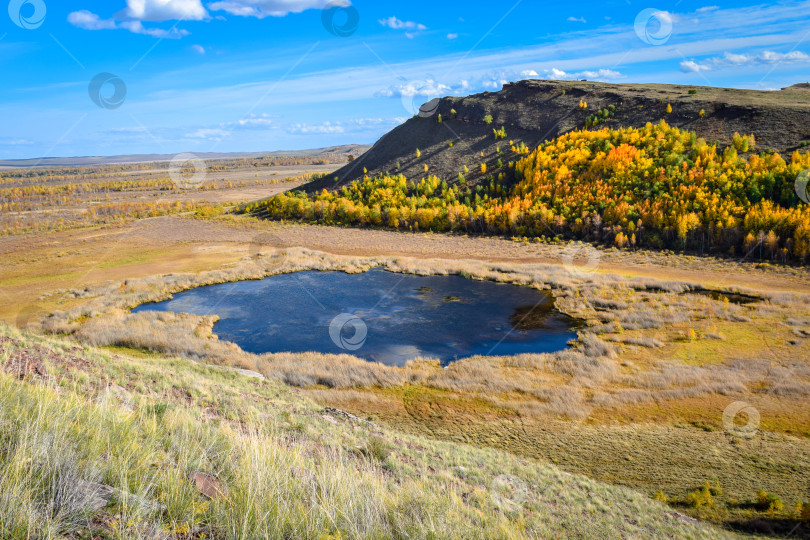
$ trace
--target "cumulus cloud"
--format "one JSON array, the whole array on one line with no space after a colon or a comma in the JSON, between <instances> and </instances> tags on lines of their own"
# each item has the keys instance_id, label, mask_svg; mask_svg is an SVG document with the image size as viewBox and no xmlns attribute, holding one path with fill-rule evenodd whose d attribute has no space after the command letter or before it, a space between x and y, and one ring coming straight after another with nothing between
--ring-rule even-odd
<instances>
[{"instance_id":1,"label":"cumulus cloud","mask_svg":"<svg viewBox=\"0 0 810 540\"><path fill-rule=\"evenodd\" d=\"M230 135L229 131L221 129L210 129L202 128L185 135L186 138L207 140L212 141L220 141Z\"/></svg>"},{"instance_id":2,"label":"cumulus cloud","mask_svg":"<svg viewBox=\"0 0 810 540\"><path fill-rule=\"evenodd\" d=\"M585 23L587 22L585 18L584 17L580 17L578 18L573 16L569 16L567 20L570 22L578 22Z\"/></svg>"},{"instance_id":3,"label":"cumulus cloud","mask_svg":"<svg viewBox=\"0 0 810 540\"><path fill-rule=\"evenodd\" d=\"M579 79L600 80L604 81L625 78L623 74L617 71L608 69L590 70L569 73L556 68L543 70L541 74L536 70L531 69L517 70L500 70L488 72L471 79L464 79L452 82L443 82L432 78L393 85L375 92L375 97L418 97L431 98L452 95L466 95L480 90L494 91L499 90L506 84L513 81L531 79L572 80Z\"/></svg>"},{"instance_id":4,"label":"cumulus cloud","mask_svg":"<svg viewBox=\"0 0 810 540\"><path fill-rule=\"evenodd\" d=\"M198 54L203 55L207 52L206 51L204 47L198 44L196 44L191 47L194 52Z\"/></svg>"},{"instance_id":5,"label":"cumulus cloud","mask_svg":"<svg viewBox=\"0 0 810 540\"><path fill-rule=\"evenodd\" d=\"M89 30L115 29L116 25L115 21L111 19L107 20L103 20L97 15L87 10L80 10L82 11L73 12L68 15L68 22L76 27Z\"/></svg>"},{"instance_id":6,"label":"cumulus cloud","mask_svg":"<svg viewBox=\"0 0 810 540\"><path fill-rule=\"evenodd\" d=\"M584 79L602 81L619 79L625 76L621 73L612 69L587 70L579 72L566 72L556 68L543 71L543 77L552 80L571 80Z\"/></svg>"},{"instance_id":7,"label":"cumulus cloud","mask_svg":"<svg viewBox=\"0 0 810 540\"><path fill-rule=\"evenodd\" d=\"M403 21L393 16L385 19L378 20L382 26L397 30L403 29L408 30L426 30L427 28L425 25L418 23L410 21Z\"/></svg>"},{"instance_id":8,"label":"cumulus cloud","mask_svg":"<svg viewBox=\"0 0 810 540\"><path fill-rule=\"evenodd\" d=\"M452 91L452 87L448 85L440 83L432 79L427 80L411 81L406 83L395 85L379 91L375 93L375 97L413 97L417 96L434 97L440 95L446 95Z\"/></svg>"},{"instance_id":9,"label":"cumulus cloud","mask_svg":"<svg viewBox=\"0 0 810 540\"><path fill-rule=\"evenodd\" d=\"M127 0L127 7L124 11L125 17L141 21L146 21L157 22L169 20L202 20L208 18L208 13L202 5L201 0Z\"/></svg>"},{"instance_id":10,"label":"cumulus cloud","mask_svg":"<svg viewBox=\"0 0 810 540\"><path fill-rule=\"evenodd\" d=\"M320 124L307 124L303 123L293 124L287 127L287 131L290 133L301 134L309 134L316 133L321 134L344 133L345 131L344 127L339 124L334 124L328 121Z\"/></svg>"},{"instance_id":11,"label":"cumulus cloud","mask_svg":"<svg viewBox=\"0 0 810 540\"><path fill-rule=\"evenodd\" d=\"M357 133L369 132L367 130L383 127L391 127L402 123L408 119L404 117L396 117L394 118L360 118L342 122L340 121L332 122L328 121L317 124L298 123L288 125L285 129L288 133L295 134L334 134Z\"/></svg>"},{"instance_id":12,"label":"cumulus cloud","mask_svg":"<svg viewBox=\"0 0 810 540\"><path fill-rule=\"evenodd\" d=\"M718 69L759 65L793 64L810 62L810 56L803 52L799 51L792 51L788 53L780 53L772 51L766 51L756 54L739 54L727 52L721 57L716 57L708 58L701 62L697 62L692 60L686 60L680 63L680 70L687 73L696 73Z\"/></svg>"},{"instance_id":13,"label":"cumulus cloud","mask_svg":"<svg viewBox=\"0 0 810 540\"><path fill-rule=\"evenodd\" d=\"M689 60L685 60L680 63L680 68L682 72L689 73L698 73L704 71L709 71L711 68L707 65L701 65L694 61Z\"/></svg>"},{"instance_id":14,"label":"cumulus cloud","mask_svg":"<svg viewBox=\"0 0 810 540\"><path fill-rule=\"evenodd\" d=\"M167 30L156 28L147 28L138 20L131 20L117 21L114 19L101 19L98 15L86 10L82 10L77 12L73 12L68 15L68 22L76 27L88 30L124 29L136 34L147 35L158 38L178 39L190 34L185 30L174 28Z\"/></svg>"},{"instance_id":15,"label":"cumulus cloud","mask_svg":"<svg viewBox=\"0 0 810 540\"><path fill-rule=\"evenodd\" d=\"M381 19L378 21L382 26L396 30L406 30L405 35L407 38L412 39L418 35L422 31L426 30L428 28L423 24L410 21L403 21L393 16L390 17L385 19Z\"/></svg>"},{"instance_id":16,"label":"cumulus cloud","mask_svg":"<svg viewBox=\"0 0 810 540\"><path fill-rule=\"evenodd\" d=\"M310 9L322 9L330 5L347 7L352 4L347 0L333 2L329 0L224 0L206 4L211 11L223 11L232 15L247 17L265 18L269 16L282 17L292 13L298 13Z\"/></svg>"},{"instance_id":17,"label":"cumulus cloud","mask_svg":"<svg viewBox=\"0 0 810 540\"><path fill-rule=\"evenodd\" d=\"M133 33L138 34L147 35L158 38L174 39L178 39L190 34L185 30L174 28L167 30L156 28L145 28L140 21L124 21L119 23L119 27L127 30Z\"/></svg>"},{"instance_id":18,"label":"cumulus cloud","mask_svg":"<svg viewBox=\"0 0 810 540\"><path fill-rule=\"evenodd\" d=\"M143 22L188 21L211 20L211 16L200 0L127 0L127 7L110 19L103 19L98 15L87 10L74 11L68 15L68 22L77 27L88 30L124 29L137 34L142 34L160 38L178 38L188 35L187 31L174 28L170 30L144 27ZM291 13L298 13L308 9L323 9L329 5L345 7L351 5L349 0L226 0L211 2L207 7L212 11L223 11L233 15L262 18L269 16L285 16ZM418 30L423 29L423 25L417 25ZM202 53L198 48L194 47L197 52ZM213 18L221 19L219 15Z\"/></svg>"},{"instance_id":19,"label":"cumulus cloud","mask_svg":"<svg viewBox=\"0 0 810 540\"><path fill-rule=\"evenodd\" d=\"M269 127L275 124L268 114L252 114L235 122L237 126L245 128L254 128Z\"/></svg>"}]
</instances>

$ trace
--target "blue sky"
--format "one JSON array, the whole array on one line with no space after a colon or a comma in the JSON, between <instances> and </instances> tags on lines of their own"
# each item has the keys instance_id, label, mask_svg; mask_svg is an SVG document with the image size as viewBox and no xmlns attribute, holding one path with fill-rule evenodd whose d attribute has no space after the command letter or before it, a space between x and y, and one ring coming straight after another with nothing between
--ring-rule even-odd
<instances>
[{"instance_id":1,"label":"blue sky","mask_svg":"<svg viewBox=\"0 0 810 540\"><path fill-rule=\"evenodd\" d=\"M308 148L348 143L369 143L414 113L414 107L436 95L462 95L500 88L503 82L529 78L583 78L616 82L655 82L774 89L810 79L810 0L767 3L700 0L661 1L607 0L598 2L492 1L413 1L399 3L364 0L215 0L11 0L7 15L0 9L0 66L4 82L0 88L0 158L190 152L263 151ZM89 86L96 80L94 100Z\"/></svg>"}]
</instances>

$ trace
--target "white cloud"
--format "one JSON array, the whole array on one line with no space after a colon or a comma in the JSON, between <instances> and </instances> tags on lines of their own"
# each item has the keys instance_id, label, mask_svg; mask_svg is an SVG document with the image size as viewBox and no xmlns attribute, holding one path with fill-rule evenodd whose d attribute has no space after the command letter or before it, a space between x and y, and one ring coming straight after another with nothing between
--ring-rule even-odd
<instances>
[{"instance_id":1,"label":"white cloud","mask_svg":"<svg viewBox=\"0 0 810 540\"><path fill-rule=\"evenodd\" d=\"M415 97L419 96L429 98L452 95L460 96L484 90L491 91L497 91L510 82L528 79L570 80L583 79L602 81L619 79L626 77L622 73L609 69L587 70L570 73L557 68L545 69L540 73L534 69L510 69L484 72L472 80L466 79L451 82L447 81L443 82L434 79L418 80L390 86L374 93L375 97Z\"/></svg>"},{"instance_id":2,"label":"white cloud","mask_svg":"<svg viewBox=\"0 0 810 540\"><path fill-rule=\"evenodd\" d=\"M191 47L194 52L198 54L202 55L206 54L206 51L204 47L198 44L196 44Z\"/></svg>"},{"instance_id":3,"label":"white cloud","mask_svg":"<svg viewBox=\"0 0 810 540\"><path fill-rule=\"evenodd\" d=\"M719 6L706 6L700 8L696 10L698 13L703 13L708 12L715 11L719 9Z\"/></svg>"},{"instance_id":4,"label":"white cloud","mask_svg":"<svg viewBox=\"0 0 810 540\"><path fill-rule=\"evenodd\" d=\"M567 72L556 68L552 68L543 72L545 78L552 80L573 80L584 79L600 81L609 80L613 80L623 78L623 74L617 71L609 69L600 69L596 71L590 70L586 70L578 72Z\"/></svg>"},{"instance_id":5,"label":"white cloud","mask_svg":"<svg viewBox=\"0 0 810 540\"><path fill-rule=\"evenodd\" d=\"M82 11L73 12L68 15L68 22L76 27L89 30L116 29L116 24L113 19L105 20L101 19L98 15L86 10L80 10Z\"/></svg>"},{"instance_id":6,"label":"white cloud","mask_svg":"<svg viewBox=\"0 0 810 540\"><path fill-rule=\"evenodd\" d=\"M438 82L432 79L422 81L413 81L403 84L395 85L379 91L374 94L378 97L405 97L445 95L453 91L450 86Z\"/></svg>"},{"instance_id":7,"label":"white cloud","mask_svg":"<svg viewBox=\"0 0 810 540\"><path fill-rule=\"evenodd\" d=\"M566 19L570 22L578 22L585 23L587 22L585 18L583 17L579 17L579 18L571 16Z\"/></svg>"},{"instance_id":8,"label":"white cloud","mask_svg":"<svg viewBox=\"0 0 810 540\"><path fill-rule=\"evenodd\" d=\"M297 123L288 125L285 129L288 133L295 134L334 134L357 133L366 133L369 129L383 127L392 127L401 124L408 119L404 117L386 118L362 118L354 119L342 122L340 121L332 122L328 121L317 124Z\"/></svg>"},{"instance_id":9,"label":"white cloud","mask_svg":"<svg viewBox=\"0 0 810 540\"><path fill-rule=\"evenodd\" d=\"M696 62L692 60L683 61L680 64L681 71L688 73L696 73L732 67L737 67L761 65L792 64L810 62L810 56L803 52L799 51L792 51L788 53L780 53L772 51L765 51L758 54L739 54L726 52L720 57L716 57L708 58L701 62Z\"/></svg>"},{"instance_id":10,"label":"white cloud","mask_svg":"<svg viewBox=\"0 0 810 540\"><path fill-rule=\"evenodd\" d=\"M274 125L273 120L266 114L261 114L257 115L252 113L246 117L239 120L236 124L241 127L251 128L252 127L268 127Z\"/></svg>"},{"instance_id":11,"label":"white cloud","mask_svg":"<svg viewBox=\"0 0 810 540\"><path fill-rule=\"evenodd\" d=\"M685 60L680 63L680 68L682 72L687 73L698 73L704 71L708 71L712 68L706 65L702 65L690 60L688 61Z\"/></svg>"},{"instance_id":12,"label":"white cloud","mask_svg":"<svg viewBox=\"0 0 810 540\"><path fill-rule=\"evenodd\" d=\"M168 30L157 28L145 28L140 21L124 21L119 23L119 27L128 30L133 33L147 35L158 38L177 39L189 35L189 32L175 27Z\"/></svg>"},{"instance_id":13,"label":"white cloud","mask_svg":"<svg viewBox=\"0 0 810 540\"><path fill-rule=\"evenodd\" d=\"M422 24L410 21L403 21L393 16L388 18L379 20L379 22L382 26L397 30L427 30L426 26Z\"/></svg>"},{"instance_id":14,"label":"white cloud","mask_svg":"<svg viewBox=\"0 0 810 540\"><path fill-rule=\"evenodd\" d=\"M5 145L17 146L24 145L31 145L35 144L33 141L26 139L4 139L0 140L0 144Z\"/></svg>"},{"instance_id":15,"label":"white cloud","mask_svg":"<svg viewBox=\"0 0 810 540\"><path fill-rule=\"evenodd\" d=\"M446 37L450 40L454 40L458 38L460 34L456 33L448 33Z\"/></svg>"},{"instance_id":16,"label":"white cloud","mask_svg":"<svg viewBox=\"0 0 810 540\"><path fill-rule=\"evenodd\" d=\"M211 11L224 11L232 15L247 17L265 18L269 16L282 17L292 13L298 13L310 9L322 9L331 4L345 7L352 4L347 0L332 2L328 0L224 0L206 4Z\"/></svg>"},{"instance_id":17,"label":"white cloud","mask_svg":"<svg viewBox=\"0 0 810 540\"><path fill-rule=\"evenodd\" d=\"M185 136L186 138L207 140L214 141L220 141L230 135L229 131L221 129L207 129L203 128L187 134Z\"/></svg>"},{"instance_id":18,"label":"white cloud","mask_svg":"<svg viewBox=\"0 0 810 540\"><path fill-rule=\"evenodd\" d=\"M304 134L318 133L321 134L344 133L345 131L344 127L338 123L334 124L328 121L323 123L314 125L301 123L291 125L286 128L289 133Z\"/></svg>"},{"instance_id":19,"label":"white cloud","mask_svg":"<svg viewBox=\"0 0 810 540\"><path fill-rule=\"evenodd\" d=\"M87 30L124 29L136 34L148 35L157 38L178 39L183 37L189 35L189 32L175 27L169 30L157 28L147 28L143 26L140 20L126 20L119 22L114 19L102 19L97 15L86 10L82 10L77 12L73 12L68 15L68 22L77 27Z\"/></svg>"},{"instance_id":20,"label":"white cloud","mask_svg":"<svg viewBox=\"0 0 810 540\"><path fill-rule=\"evenodd\" d=\"M202 5L201 0L127 0L127 7L124 11L126 17L142 21L149 21L156 22L170 20L202 20L208 18L208 13Z\"/></svg>"}]
</instances>

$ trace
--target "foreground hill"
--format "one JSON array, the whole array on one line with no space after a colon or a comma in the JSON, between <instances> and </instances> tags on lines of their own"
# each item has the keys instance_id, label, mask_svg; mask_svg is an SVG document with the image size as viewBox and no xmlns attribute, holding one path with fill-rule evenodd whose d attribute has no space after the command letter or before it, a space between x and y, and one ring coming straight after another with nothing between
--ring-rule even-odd
<instances>
[{"instance_id":1,"label":"foreground hill","mask_svg":"<svg viewBox=\"0 0 810 540\"><path fill-rule=\"evenodd\" d=\"M0 487L0 535L4 538L517 538L535 537L718 538L727 535L721 530L689 520L641 494L562 472L553 466L499 452L398 433L334 409L322 409L279 382L254 373L155 355L127 355L80 347L66 340L37 338L0 326Z\"/></svg>"},{"instance_id":2,"label":"foreground hill","mask_svg":"<svg viewBox=\"0 0 810 540\"><path fill-rule=\"evenodd\" d=\"M443 180L453 181L466 165L470 170L466 179L475 184L486 176L477 170L477 163L482 160L491 166L498 158L497 148L507 146L504 140L495 140L492 129L505 128L506 139L524 143L530 148L568 132L588 127L588 117L606 115L599 127L639 127L665 119L672 126L693 131L711 143L716 141L721 147L731 144L734 133L754 134L761 150L771 149L786 154L802 147L802 142L810 142L810 83L802 83L774 92L691 86L651 84L615 84L581 81L546 81L528 80L505 85L498 93L486 92L461 98L443 97L429 117L416 116L382 137L367 153L320 181L310 185L309 190L332 189L364 177L364 168L370 176L387 173L402 174L410 179L425 176L424 167Z\"/></svg>"}]
</instances>

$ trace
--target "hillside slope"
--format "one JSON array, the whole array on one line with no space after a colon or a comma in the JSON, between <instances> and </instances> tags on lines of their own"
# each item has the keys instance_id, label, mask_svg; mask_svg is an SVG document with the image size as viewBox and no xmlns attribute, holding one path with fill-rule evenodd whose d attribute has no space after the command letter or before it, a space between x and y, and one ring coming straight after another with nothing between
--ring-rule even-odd
<instances>
[{"instance_id":1,"label":"hillside slope","mask_svg":"<svg viewBox=\"0 0 810 540\"><path fill-rule=\"evenodd\" d=\"M498 159L497 148L506 151L506 159L513 159L508 152L510 140L524 143L532 149L542 142L573 130L585 128L588 117L613 106L612 116L598 127L637 127L664 119L672 126L692 130L708 141L729 145L735 132L755 135L758 150L772 149L785 154L802 147L802 143L810 140L810 83L802 83L774 92L677 85L643 84L615 84L581 81L549 81L527 80L505 85L498 93L486 92L461 98L447 97L441 99L434 114L428 117L415 116L380 139L368 152L327 177L307 185L307 191L337 188L365 176L364 169L372 176L383 173L403 174L410 179L424 178L426 164L430 173L451 183L467 165L467 181L474 184L484 178L479 166L481 162L492 164ZM492 129L505 127L506 139L496 140ZM492 117L491 125L483 122L487 114ZM580 107L581 102L587 103L587 108ZM673 112L666 112L669 104Z\"/></svg>"},{"instance_id":2,"label":"hillside slope","mask_svg":"<svg viewBox=\"0 0 810 540\"><path fill-rule=\"evenodd\" d=\"M709 538L732 537L723 530L682 517L642 494L560 471L554 466L500 452L394 432L335 409L320 408L276 380L265 380L260 374L154 355L131 356L77 346L69 341L24 335L0 324L0 435L4 442L0 460L0 536L7 538L498 538L554 537Z\"/></svg>"}]
</instances>

